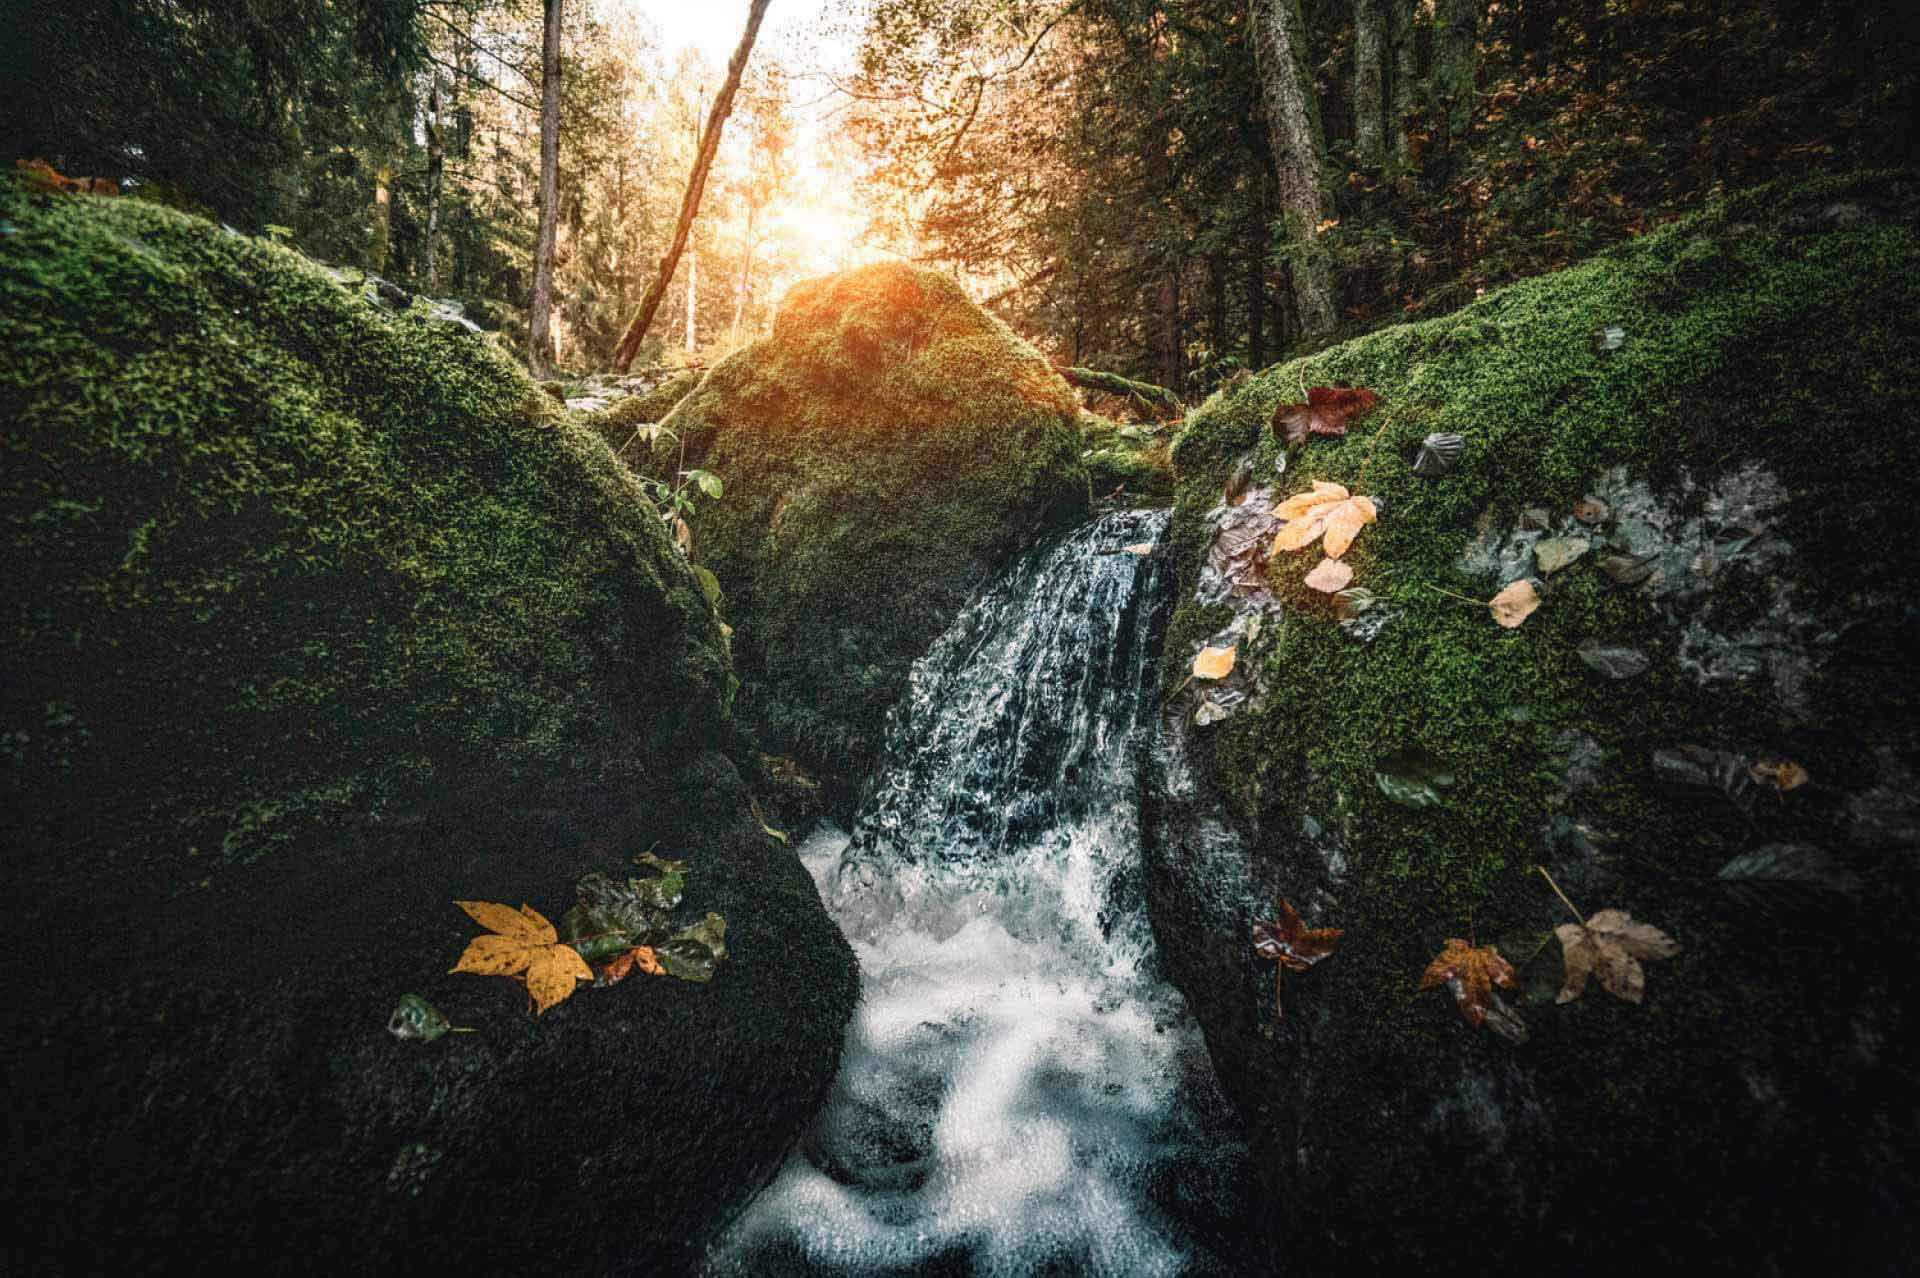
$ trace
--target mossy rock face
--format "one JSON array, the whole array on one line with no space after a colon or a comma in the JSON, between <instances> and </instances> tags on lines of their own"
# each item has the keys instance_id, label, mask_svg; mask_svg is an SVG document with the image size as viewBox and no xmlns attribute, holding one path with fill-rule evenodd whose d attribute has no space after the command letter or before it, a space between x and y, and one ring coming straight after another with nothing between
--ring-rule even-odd
<instances>
[{"instance_id":1,"label":"mossy rock face","mask_svg":"<svg viewBox=\"0 0 1920 1278\"><path fill-rule=\"evenodd\" d=\"M1575 1269L1659 1261L1677 1239L1718 1268L1872 1266L1912 1254L1915 1116L1892 1046L1914 1020L1907 969L1920 824L1920 691L1913 668L1920 544L1905 534L1920 467L1920 187L1904 177L1863 177L1753 194L1695 215L1576 268L1507 288L1450 317L1376 333L1258 375L1196 409L1174 447L1179 497L1169 540L1182 591L1166 637L1167 687L1180 683L1205 642L1237 644L1236 670L1222 682L1194 680L1168 702L1149 808L1148 897L1163 955L1204 1026L1213 1059L1248 1123L1287 1257L1349 1271L1545 1262ZM1382 505L1345 557L1374 606L1342 622L1339 602L1303 585L1320 552L1279 553L1232 596L1206 564L1218 532L1316 480L1344 483ZM1580 1000L1556 1005L1563 961L1551 929L1570 918L1534 866L1543 865L1586 913L1619 907L1676 937L1679 956L1646 964L1645 1002L1634 1006L1591 984ZM1466 1025L1445 988L1420 992L1422 970L1450 936L1498 945L1519 970L1521 989L1504 995L1531 1033L1523 1044ZM1384 405L1342 440L1313 440L1285 460L1267 422L1304 384L1370 387ZM1273 965L1254 958L1248 930L1282 895L1313 925L1345 929L1338 954L1284 983L1285 1016L1275 1018ZM1480 601L1522 575L1544 580L1544 603L1517 629L1501 628ZM1457 469L1431 480L1413 473L1419 442L1434 432L1464 437ZM1405 750L1453 779L1425 796L1380 775ZM1784 794L1764 781L1767 759L1793 759L1815 780ZM1252 505L1223 506L1223 488L1248 464ZM1753 877L1754 865L1805 872L1797 885ZM1762 846L1743 880L1719 872ZM1225 717L1195 724L1208 699Z\"/></svg>"},{"instance_id":2,"label":"mossy rock face","mask_svg":"<svg viewBox=\"0 0 1920 1278\"><path fill-rule=\"evenodd\" d=\"M0 656L0 781L11 897L24 922L9 945L8 1088L22 1120L6 1193L29 1221L15 1249L49 1270L216 1268L281 1255L306 1268L517 1265L602 1270L617 1259L684 1267L702 1232L779 1165L830 1081L856 988L852 958L797 859L757 831L735 759L758 772L728 714L735 685L716 609L621 466L488 342L417 313L382 315L293 253L142 202L35 195L0 180L0 524L6 536L6 648ZM654 983L583 992L535 1022L512 982L446 974L472 929L454 899L529 900L558 919L576 876L655 845L690 862L688 911L724 913L734 954L711 986ZM387 1015L405 992L421 993L479 1033L405 1044L387 1035Z\"/></svg>"},{"instance_id":3,"label":"mossy rock face","mask_svg":"<svg viewBox=\"0 0 1920 1278\"><path fill-rule=\"evenodd\" d=\"M676 436L655 448L656 466L708 469L727 485L722 500L702 502L693 526L696 559L713 569L725 592L742 686L740 714L771 752L796 758L844 798L868 774L882 739L885 715L905 689L908 670L982 580L1019 547L1085 513L1087 493L1075 396L1046 361L940 274L885 264L802 283L783 299L772 336L719 363L664 423Z\"/></svg>"}]
</instances>

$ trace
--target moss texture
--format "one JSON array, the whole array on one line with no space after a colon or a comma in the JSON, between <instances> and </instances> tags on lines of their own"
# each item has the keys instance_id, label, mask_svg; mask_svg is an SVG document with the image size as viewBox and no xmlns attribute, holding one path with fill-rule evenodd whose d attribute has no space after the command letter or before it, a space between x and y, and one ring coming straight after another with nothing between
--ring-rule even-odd
<instances>
[{"instance_id":1,"label":"moss texture","mask_svg":"<svg viewBox=\"0 0 1920 1278\"><path fill-rule=\"evenodd\" d=\"M722 476L725 498L703 503L693 525L696 559L712 569L724 590L742 684L741 713L771 751L795 757L842 794L867 774L880 745L885 715L904 690L908 670L975 587L1008 555L1038 534L1081 516L1087 501L1076 397L1045 360L940 274L884 264L802 283L783 299L772 336L720 363L664 424L677 436L657 449L653 464L666 470L699 466Z\"/></svg>"},{"instance_id":2,"label":"moss texture","mask_svg":"<svg viewBox=\"0 0 1920 1278\"><path fill-rule=\"evenodd\" d=\"M1380 497L1384 511L1345 557L1391 619L1369 644L1341 632L1330 600L1301 584L1318 551L1277 555L1268 576L1286 615L1241 652L1268 688L1257 708L1191 734L1191 750L1252 853L1250 896L1311 902L1311 922L1347 929L1340 956L1289 987L1288 1024L1263 1025L1271 968L1255 971L1236 942L1208 948L1180 937L1201 887L1181 885L1180 846L1164 849L1156 922L1228 1081L1269 1153L1270 1192L1288 1203L1289 1246L1324 1246L1334 1254L1439 1258L1472 1234L1493 1257L1602 1241L1636 1214L1662 1222L1684 1202L1690 1229L1738 1255L1769 1246L1827 1256L1820 1226L1785 1225L1795 1177L1712 1177L1724 1149L1820 1162L1819 1194L1853 1202L1844 1232L1873 1197L1871 1155L1818 1149L1820 1123L1839 1147L1878 1123L1880 1067L1829 1072L1863 1002L1904 1018L1884 973L1911 876L1856 853L1892 879L1891 897L1867 906L1849 943L1784 937L1712 887L1718 866L1758 842L1845 840L1845 791L1873 784L1878 747L1912 761L1917 694L1911 668L1844 643L1812 687L1812 714L1787 709L1762 680L1702 687L1676 665L1677 629L1648 594L1618 587L1589 558L1552 576L1542 609L1516 631L1433 587L1484 600L1496 585L1457 566L1479 528L1513 529L1528 507L1564 514L1617 465L1685 507L1684 488L1756 462L1783 480L1796 606L1847 634L1907 625L1920 548L1889 531L1906 520L1920 457L1920 244L1912 179L1871 175L1742 196L1566 271L1510 287L1444 319L1387 329L1267 371L1196 408L1174 447L1179 502L1169 538L1185 584L1165 645L1169 687L1232 611L1193 599L1222 485L1243 457L1284 495L1328 479ZM1683 938L1682 957L1650 968L1648 1005L1635 1009L1598 992L1557 1009L1558 947L1538 940L1565 916L1532 866L1550 865L1586 911L1621 906ZM1471 1038L1444 993L1417 993L1417 976L1447 936L1533 939L1531 1044ZM1725 803L1664 798L1648 783L1651 752L1686 743L1796 758L1831 789L1782 797L1754 823ZM1275 482L1271 411L1310 384L1371 387L1385 405L1344 439L1308 443ZM1460 779L1439 808L1391 803L1374 782L1377 763L1408 745L1429 751ZM1574 652L1590 637L1630 643L1654 657L1652 671L1626 684L1599 678ZM1465 436L1459 470L1432 482L1411 473L1412 449L1431 431ZM1734 565L1712 587L1718 597L1765 610L1775 587ZM1598 780L1569 799L1567 733L1598 743ZM1619 325L1625 343L1602 354L1593 332ZM1790 1123L1759 1096L1769 1086L1795 1108ZM1859 983L1837 1000L1824 991L1840 971ZM1466 1096L1467 1078L1500 1080L1484 1097ZM1485 1156L1491 1122L1511 1151ZM1326 848L1338 848L1351 868L1330 874Z\"/></svg>"},{"instance_id":3,"label":"moss texture","mask_svg":"<svg viewBox=\"0 0 1920 1278\"><path fill-rule=\"evenodd\" d=\"M728 714L735 686L716 608L625 469L484 338L373 310L291 252L137 201L44 197L0 180L0 525L6 539L5 650L0 656L0 780L10 888L30 919L8 947L7 1078L26 1148L6 1191L32 1220L20 1248L46 1270L171 1269L289 1256L298 1267L515 1264L603 1270L615 1261L687 1268L702 1230L772 1173L825 1094L856 993L854 961L797 858L758 832L735 760L758 772ZM655 843L693 869L688 911L725 913L734 956L711 986L586 992L535 1022L512 983L445 975L469 931L455 898L529 900L558 918L582 869L611 868ZM386 1036L386 1013L405 990L424 993L481 1032L419 1047ZM114 964L73 961L95 943L112 948Z\"/></svg>"}]
</instances>

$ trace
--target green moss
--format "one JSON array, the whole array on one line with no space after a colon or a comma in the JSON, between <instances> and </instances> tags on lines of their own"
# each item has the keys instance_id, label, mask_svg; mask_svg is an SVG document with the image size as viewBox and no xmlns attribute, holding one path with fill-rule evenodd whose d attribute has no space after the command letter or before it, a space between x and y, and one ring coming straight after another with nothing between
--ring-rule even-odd
<instances>
[{"instance_id":1,"label":"green moss","mask_svg":"<svg viewBox=\"0 0 1920 1278\"><path fill-rule=\"evenodd\" d=\"M1546 605L1517 631L1434 587L1485 600L1494 588L1455 566L1481 520L1503 530L1536 505L1563 513L1612 465L1664 485L1683 470L1703 478L1756 458L1802 491L1843 492L1866 509L1896 510L1920 462L1912 368L1920 365L1920 247L1913 229L1916 189L1903 179L1869 177L1796 192L1769 191L1675 224L1577 267L1510 287L1446 318L1381 331L1268 371L1196 408L1173 448L1179 487L1173 538L1176 561L1197 567L1211 531L1204 518L1234 463L1251 452L1256 475L1270 475L1279 447L1266 425L1276 404L1298 399L1300 385L1364 385L1382 394L1386 406L1342 440L1316 440L1298 452L1279 486L1287 494L1328 479L1383 498L1384 511L1345 558L1394 618L1372 644L1358 644L1335 626L1330 601L1300 583L1317 552L1276 555L1269 574L1288 617L1244 657L1262 665L1270 691L1259 708L1213 729L1210 771L1240 818L1267 828L1295 828L1309 814L1347 840L1360 881L1342 892L1344 926L1377 939L1351 966L1368 968L1378 1012L1388 1020L1414 996L1406 975L1444 935L1546 921L1530 867L1543 856L1541 832L1560 800L1560 734L1580 730L1637 768L1654 748L1713 737L1764 744L1780 739L1779 711L1749 692L1702 692L1670 662L1677 635L1644 595L1615 588L1589 559L1552 577ZM1636 785L1618 784L1582 805L1627 857L1685 858L1695 874L1747 835L1745 829L1695 829ZM1810 589L1832 602L1915 578L1909 546L1848 547L1845 525L1803 501L1786 535L1815 563ZM1409 744L1431 751L1462 778L1442 808L1417 811L1387 801L1373 782L1377 761ZM1574 653L1581 639L1622 638L1655 654L1655 671L1624 688L1594 676ZM1171 680L1231 612L1194 603L1189 589L1171 624L1166 659ZM1412 475L1411 451L1433 431L1459 432L1467 444L1458 472L1434 482ZM1881 213L1842 228L1818 216L1829 203L1850 198ZM1593 329L1620 324L1626 344L1605 357L1593 349ZM1912 710L1901 702L1865 712L1884 723Z\"/></svg>"},{"instance_id":2,"label":"green moss","mask_svg":"<svg viewBox=\"0 0 1920 1278\"><path fill-rule=\"evenodd\" d=\"M1897 616L1920 580L1920 549L1900 535L1920 460L1920 187L1909 177L1874 175L1741 196L1566 271L1514 285L1446 318L1381 331L1268 371L1196 408L1173 448L1179 493L1170 538L1184 584L1165 647L1169 687L1231 612L1193 600L1222 483L1245 455L1265 483L1279 451L1266 422L1305 385L1365 385L1385 403L1346 438L1305 444L1278 483L1283 495L1329 479L1384 501L1345 559L1392 618L1368 645L1342 633L1328 600L1301 584L1317 552L1276 555L1269 577L1285 611L1240 657L1260 670L1267 691L1256 707L1194 734L1196 763L1251 840L1254 880L1320 903L1316 923L1346 929L1342 951L1301 995L1310 1051L1249 1034L1242 995L1187 989L1209 1012L1209 1043L1264 1141L1342 1169L1305 1197L1279 1172L1269 1186L1298 1212L1292 1239L1378 1221L1380 1256L1440 1245L1471 1225L1454 1200L1421 1206L1437 1158L1454 1158L1437 1106L1473 1071L1527 1080L1490 1110L1496 1123L1523 1124L1534 1095L1554 1118L1546 1135L1506 1126L1465 1139L1469 1162L1455 1167L1514 1248L1562 1246L1575 1232L1686 1202L1689 1220L1714 1222L1718 1246L1745 1249L1751 1179L1717 1203L1707 1185L1731 1141L1754 1139L1782 1113L1820 1115L1858 1008L1876 1004L1876 989L1909 905L1874 902L1840 943L1790 957L1768 921L1727 909L1712 876L1732 856L1773 838L1835 844L1844 789L1870 785L1878 746L1912 758L1920 705L1909 659L1866 656L1844 633L1911 635ZM1796 612L1833 621L1838 648L1813 687L1811 719L1789 711L1764 679L1702 687L1677 666L1681 629L1647 594L1617 587L1588 558L1552 576L1543 607L1516 631L1433 587L1485 600L1495 585L1457 567L1479 526L1510 530L1531 506L1564 514L1611 467L1622 466L1680 508L1698 510L1705 484L1756 461L1789 489L1778 534L1795 547L1793 561L1767 580L1733 563L1716 578L1712 597L1727 617L1764 615L1790 580ZM1566 1008L1549 1005L1560 976L1556 945L1534 951L1527 1046L1471 1039L1443 995L1417 992L1417 976L1447 936L1535 936L1566 917L1533 868L1538 861L1582 877L1567 886L1583 909L1626 908L1682 937L1682 955L1649 971L1649 1003L1638 1008L1596 993ZM1751 824L1724 800L1676 801L1651 785L1651 752L1687 743L1792 757L1837 789L1772 804ZM1417 810L1392 803L1374 783L1378 762L1404 745L1428 750L1459 778L1441 807ZM1652 670L1624 685L1598 677L1574 651L1591 637L1630 643L1653 656ZM1459 432L1467 448L1455 474L1425 481L1411 473L1411 450L1430 431ZM1565 787L1568 733L1590 738L1604 764L1576 795ZM1350 868L1334 881L1302 819L1324 826ZM1789 1099L1772 1108L1739 1073L1745 1061ZM1558 1235L1546 1241L1514 1223L1537 1205ZM1625 345L1597 354L1593 329L1622 326ZM1398 1080L1388 1103L1374 1080Z\"/></svg>"},{"instance_id":3,"label":"green moss","mask_svg":"<svg viewBox=\"0 0 1920 1278\"><path fill-rule=\"evenodd\" d=\"M8 741L6 784L38 845L55 858L83 837L91 850L219 848L235 862L311 836L343 815L379 819L443 807L484 789L645 791L655 764L689 742L723 735L733 676L712 606L621 468L484 337L450 333L415 316L382 317L290 251L143 202L45 198L0 183L0 518L9 559L0 739Z\"/></svg>"},{"instance_id":4,"label":"green moss","mask_svg":"<svg viewBox=\"0 0 1920 1278\"><path fill-rule=\"evenodd\" d=\"M1084 512L1087 493L1076 398L1045 360L940 274L892 265L871 267L797 285L783 301L773 336L721 362L665 422L676 438L657 447L652 464L660 469L700 466L723 476L726 497L701 504L694 526L696 555L724 586L743 680L742 711L772 752L795 756L810 770L846 785L863 773L879 748L885 714L904 689L908 669L989 571L1029 539Z\"/></svg>"}]
</instances>

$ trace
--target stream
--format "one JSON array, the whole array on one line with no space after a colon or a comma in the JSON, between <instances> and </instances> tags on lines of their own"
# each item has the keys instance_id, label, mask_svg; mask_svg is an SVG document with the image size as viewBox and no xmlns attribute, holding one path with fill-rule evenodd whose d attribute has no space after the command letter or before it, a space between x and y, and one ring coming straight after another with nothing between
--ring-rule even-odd
<instances>
[{"instance_id":1,"label":"stream","mask_svg":"<svg viewBox=\"0 0 1920 1278\"><path fill-rule=\"evenodd\" d=\"M1138 771L1158 692L1153 629L1169 588L1159 561L1123 549L1159 539L1167 512L1122 512L1106 516L1021 559L969 605L915 668L908 694L890 721L886 771L848 833L831 827L812 835L799 852L860 960L862 996L831 1096L815 1126L772 1183L708 1252L707 1274L1210 1274L1240 1270L1232 1253L1246 1150L1182 999L1160 973L1141 889Z\"/></svg>"}]
</instances>

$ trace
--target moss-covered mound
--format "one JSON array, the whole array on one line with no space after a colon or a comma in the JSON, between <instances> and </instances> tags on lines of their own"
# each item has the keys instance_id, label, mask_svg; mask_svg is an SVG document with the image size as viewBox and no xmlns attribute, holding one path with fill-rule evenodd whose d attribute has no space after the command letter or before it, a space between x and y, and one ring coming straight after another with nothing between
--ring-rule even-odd
<instances>
[{"instance_id":1,"label":"moss-covered mound","mask_svg":"<svg viewBox=\"0 0 1920 1278\"><path fill-rule=\"evenodd\" d=\"M604 439L615 454L632 465L645 466L645 446L635 433L636 427L658 422L695 388L704 375L700 370L688 369L670 375L645 393L629 396L585 417L585 424Z\"/></svg>"},{"instance_id":2,"label":"moss-covered mound","mask_svg":"<svg viewBox=\"0 0 1920 1278\"><path fill-rule=\"evenodd\" d=\"M1914 1019L1906 976L1920 826L1920 698L1912 661L1920 544L1906 534L1920 466L1920 186L1886 177L1753 193L1575 268L1503 290L1448 318L1381 331L1265 373L1196 409L1173 451L1180 488L1171 539L1182 591L1167 637L1167 683L1179 683L1203 642L1236 644L1237 668L1223 683L1194 679L1169 703L1148 870L1156 930L1254 1136L1287 1253L1348 1267L1487 1267L1525 1257L1577 1268L1654 1261L1676 1240L1720 1267L1858 1265L1911 1254L1914 1114L1892 1046ZM1228 533L1313 480L1347 484L1382 507L1346 556L1367 599L1335 600L1302 584L1319 552L1282 553L1232 589ZM1680 955L1648 964L1644 1005L1590 987L1578 1001L1556 1005L1563 965L1552 927L1571 920L1534 865L1543 864L1586 913L1619 907L1678 938ZM1504 995L1531 1033L1524 1044L1468 1028L1445 989L1419 991L1422 971L1450 936L1499 945L1523 987ZM1274 1018L1272 965L1254 959L1247 928L1279 895L1345 935L1337 955L1286 984L1285 1020ZM1384 404L1342 440L1315 439L1284 460L1267 422L1304 385L1370 387ZM1527 576L1545 583L1539 612L1510 630L1473 602ZM1457 468L1435 479L1415 474L1418 445L1434 432L1464 437ZM1772 759L1798 762L1814 780L1784 793L1766 779ZM1230 475L1249 461L1254 491L1240 507L1221 503Z\"/></svg>"},{"instance_id":3,"label":"moss-covered mound","mask_svg":"<svg viewBox=\"0 0 1920 1278\"><path fill-rule=\"evenodd\" d=\"M1043 359L940 274L885 264L802 283L783 299L773 335L719 364L670 417L655 465L713 470L727 485L723 499L702 504L693 526L696 559L713 569L723 588L742 685L741 714L774 753L793 756L841 790L866 774L881 741L884 715L904 691L908 669L982 579L1021 544L1084 512L1087 496L1075 395Z\"/></svg>"},{"instance_id":4,"label":"moss-covered mound","mask_svg":"<svg viewBox=\"0 0 1920 1278\"><path fill-rule=\"evenodd\" d=\"M0 525L6 539L5 646L0 655L0 781L14 937L8 943L8 1085L20 1149L7 1178L33 1269L201 1268L274 1254L314 1267L516 1263L583 1270L638 1256L667 1261L780 1160L830 1080L855 987L852 959L797 860L757 831L733 758L747 759L727 713L734 686L721 621L627 472L482 337L367 307L291 252L137 201L46 197L0 181ZM470 929L454 898L529 900L558 917L581 870L612 868L653 844L691 861L688 908L727 915L734 957L710 987L670 983L583 993L535 1023L510 982L446 974ZM424 993L481 1033L415 1046L388 1037L387 1014L407 990Z\"/></svg>"}]
</instances>

